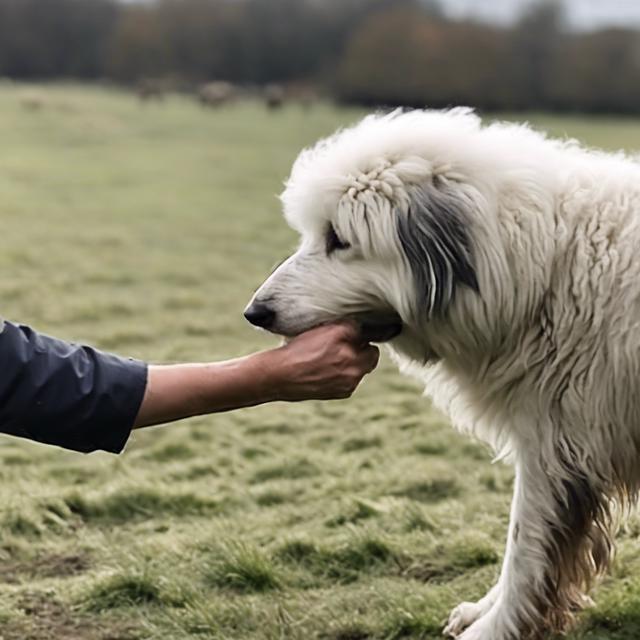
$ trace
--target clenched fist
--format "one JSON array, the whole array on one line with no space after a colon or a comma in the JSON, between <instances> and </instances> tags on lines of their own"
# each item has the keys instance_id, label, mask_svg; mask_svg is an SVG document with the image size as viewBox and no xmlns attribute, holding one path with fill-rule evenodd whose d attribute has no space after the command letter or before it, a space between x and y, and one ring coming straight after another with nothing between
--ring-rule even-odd
<instances>
[{"instance_id":1,"label":"clenched fist","mask_svg":"<svg viewBox=\"0 0 640 640\"><path fill-rule=\"evenodd\" d=\"M276 400L299 401L313 399L338 399L350 397L364 376L372 371L377 366L379 358L378 348L364 342L357 327L349 322L318 327L298 336L279 349L265 353L270 357L267 366L271 367L271 379Z\"/></svg>"}]
</instances>

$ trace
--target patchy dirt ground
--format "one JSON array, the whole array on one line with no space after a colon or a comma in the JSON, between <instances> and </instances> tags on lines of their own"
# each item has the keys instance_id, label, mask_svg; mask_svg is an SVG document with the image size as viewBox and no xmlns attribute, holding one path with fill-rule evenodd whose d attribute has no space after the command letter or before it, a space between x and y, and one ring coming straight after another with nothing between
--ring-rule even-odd
<instances>
[{"instance_id":1,"label":"patchy dirt ground","mask_svg":"<svg viewBox=\"0 0 640 640\"><path fill-rule=\"evenodd\" d=\"M0 633L0 640L135 640L140 637L124 624L104 623L106 622L84 615L79 615L63 604L52 593L38 592L25 592L17 601L15 609L24 615L22 619L2 626Z\"/></svg>"},{"instance_id":2,"label":"patchy dirt ground","mask_svg":"<svg viewBox=\"0 0 640 640\"><path fill-rule=\"evenodd\" d=\"M31 560L12 561L8 560L0 564L0 583L11 584L18 584L36 579L49 578L61 578L73 576L87 571L90 564L88 556L75 554L51 554L49 555L41 555Z\"/></svg>"}]
</instances>

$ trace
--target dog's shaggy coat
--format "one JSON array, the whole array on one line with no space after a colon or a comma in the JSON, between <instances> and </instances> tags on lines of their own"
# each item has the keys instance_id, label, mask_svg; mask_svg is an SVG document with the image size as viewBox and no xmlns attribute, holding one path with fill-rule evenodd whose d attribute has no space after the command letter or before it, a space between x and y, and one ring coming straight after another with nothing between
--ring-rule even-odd
<instances>
[{"instance_id":1,"label":"dog's shaggy coat","mask_svg":"<svg viewBox=\"0 0 640 640\"><path fill-rule=\"evenodd\" d=\"M538 638L569 625L593 579L606 569L611 553L615 509L636 499L640 472L640 166L626 157L587 150L574 143L553 141L523 125L503 124L484 126L470 110L458 109L446 112L412 112L370 117L301 153L282 197L287 221L302 234L300 249L273 273L253 300L276 313L267 329L289 336L319 324L343 317L377 318L378 323L402 321L402 331L391 330L390 351L403 370L424 380L427 393L458 427L490 444L498 455L515 464L516 478L505 557L498 584L479 603L463 603L452 612L446 632L464 640L506 640Z\"/></svg>"}]
</instances>

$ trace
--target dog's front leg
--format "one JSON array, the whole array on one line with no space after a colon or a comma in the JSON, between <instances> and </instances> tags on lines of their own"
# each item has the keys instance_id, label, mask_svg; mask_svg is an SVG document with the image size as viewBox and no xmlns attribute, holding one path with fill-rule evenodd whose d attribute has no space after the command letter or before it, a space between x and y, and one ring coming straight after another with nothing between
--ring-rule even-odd
<instances>
[{"instance_id":1,"label":"dog's front leg","mask_svg":"<svg viewBox=\"0 0 640 640\"><path fill-rule=\"evenodd\" d=\"M525 456L516 462L516 479L507 547L498 587L491 593L495 599L490 608L457 638L461 640L518 640L542 637L546 632L563 629L571 618L572 610L578 608L583 599L582 590L592 576L593 572L606 564L610 547L608 537L600 525L602 513L598 495L582 475L572 475L565 465L562 472L555 473L541 456Z\"/></svg>"},{"instance_id":2,"label":"dog's front leg","mask_svg":"<svg viewBox=\"0 0 640 640\"><path fill-rule=\"evenodd\" d=\"M553 498L543 474L521 459L516 465L516 475L508 538L501 574L497 585L492 593L494 601L482 603L489 606L488 610L459 636L460 640L519 640L542 624L539 614L541 603L546 600L546 593L548 588L546 542L548 538L548 524L553 518Z\"/></svg>"},{"instance_id":3,"label":"dog's front leg","mask_svg":"<svg viewBox=\"0 0 640 640\"><path fill-rule=\"evenodd\" d=\"M546 592L546 542L549 518L547 514L553 510L552 498L544 481L540 484L540 474L524 461L516 463L516 474L508 537L501 574L489 609L464 632L458 637L462 640L519 640L532 630L542 625L538 613Z\"/></svg>"},{"instance_id":4,"label":"dog's front leg","mask_svg":"<svg viewBox=\"0 0 640 640\"><path fill-rule=\"evenodd\" d=\"M512 501L505 555L502 572L499 580L485 596L476 602L464 602L454 608L450 615L444 631L445 636L457 638L466 629L489 612L500 597L503 579L509 564L508 560L511 556L513 543L517 536L517 532L515 528L520 512L518 480L516 476L516 486Z\"/></svg>"}]
</instances>

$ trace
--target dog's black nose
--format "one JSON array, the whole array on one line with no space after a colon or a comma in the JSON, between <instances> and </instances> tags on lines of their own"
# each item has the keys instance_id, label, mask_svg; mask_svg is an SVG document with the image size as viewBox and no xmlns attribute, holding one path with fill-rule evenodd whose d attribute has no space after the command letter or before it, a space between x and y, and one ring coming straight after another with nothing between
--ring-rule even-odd
<instances>
[{"instance_id":1,"label":"dog's black nose","mask_svg":"<svg viewBox=\"0 0 640 640\"><path fill-rule=\"evenodd\" d=\"M257 303L253 303L245 310L244 315L247 320L252 324L258 327L264 328L266 329L272 325L275 318L275 312L265 304Z\"/></svg>"}]
</instances>

